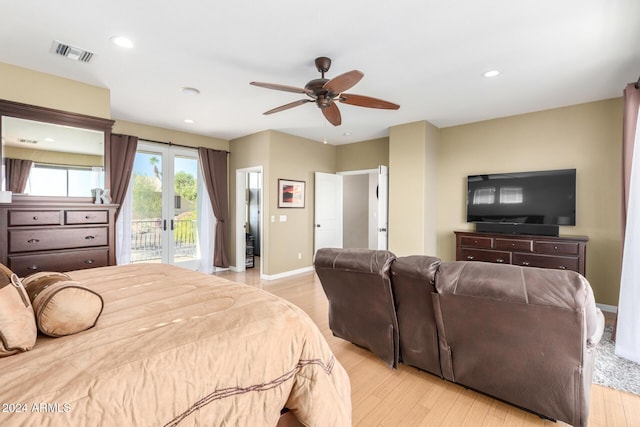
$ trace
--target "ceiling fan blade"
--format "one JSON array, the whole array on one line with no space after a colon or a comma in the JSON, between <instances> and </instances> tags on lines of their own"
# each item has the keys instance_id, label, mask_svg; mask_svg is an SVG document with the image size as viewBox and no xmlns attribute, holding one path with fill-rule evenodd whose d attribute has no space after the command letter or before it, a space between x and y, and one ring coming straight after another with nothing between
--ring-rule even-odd
<instances>
[{"instance_id":1,"label":"ceiling fan blade","mask_svg":"<svg viewBox=\"0 0 640 427\"><path fill-rule=\"evenodd\" d=\"M335 126L339 126L341 123L341 114L337 106L333 101L326 107L321 109L325 117L329 122Z\"/></svg>"},{"instance_id":2,"label":"ceiling fan blade","mask_svg":"<svg viewBox=\"0 0 640 427\"><path fill-rule=\"evenodd\" d=\"M257 86L270 89L290 92L308 94L312 94L313 92L307 89L291 86L277 84L260 82L250 82L251 85Z\"/></svg>"},{"instance_id":3,"label":"ceiling fan blade","mask_svg":"<svg viewBox=\"0 0 640 427\"><path fill-rule=\"evenodd\" d=\"M344 91L349 89L361 80L364 75L365 74L358 70L353 70L335 77L324 84L323 88L335 94L339 94Z\"/></svg>"},{"instance_id":4,"label":"ceiling fan blade","mask_svg":"<svg viewBox=\"0 0 640 427\"><path fill-rule=\"evenodd\" d=\"M352 105L371 108L386 109L391 109L396 110L401 107L397 104L382 100L366 96L359 95L353 94L341 94L339 98L340 102Z\"/></svg>"},{"instance_id":5,"label":"ceiling fan blade","mask_svg":"<svg viewBox=\"0 0 640 427\"><path fill-rule=\"evenodd\" d=\"M309 102L310 102L314 101L310 99L304 99L296 101L295 101L275 108L270 110L263 113L264 115L268 115L295 107Z\"/></svg>"}]
</instances>

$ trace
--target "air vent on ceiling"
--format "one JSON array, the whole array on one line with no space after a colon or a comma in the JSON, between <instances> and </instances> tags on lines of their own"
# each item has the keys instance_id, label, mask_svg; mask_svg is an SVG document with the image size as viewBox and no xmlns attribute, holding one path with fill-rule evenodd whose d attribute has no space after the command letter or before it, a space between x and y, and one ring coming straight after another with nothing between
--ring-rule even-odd
<instances>
[{"instance_id":1,"label":"air vent on ceiling","mask_svg":"<svg viewBox=\"0 0 640 427\"><path fill-rule=\"evenodd\" d=\"M52 45L51 51L56 54L60 55L72 60L79 61L87 63L93 58L94 53L88 51L84 49L66 44L59 41L54 41Z\"/></svg>"},{"instance_id":2,"label":"air vent on ceiling","mask_svg":"<svg viewBox=\"0 0 640 427\"><path fill-rule=\"evenodd\" d=\"M18 143L31 144L37 144L38 142L37 140L31 139L22 138L18 138L17 141Z\"/></svg>"}]
</instances>

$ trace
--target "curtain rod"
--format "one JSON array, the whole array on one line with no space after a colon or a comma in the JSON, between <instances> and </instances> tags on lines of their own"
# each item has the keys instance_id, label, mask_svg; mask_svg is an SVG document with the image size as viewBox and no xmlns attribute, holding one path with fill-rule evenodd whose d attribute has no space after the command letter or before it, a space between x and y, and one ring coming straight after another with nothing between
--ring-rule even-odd
<instances>
[{"instance_id":1,"label":"curtain rod","mask_svg":"<svg viewBox=\"0 0 640 427\"><path fill-rule=\"evenodd\" d=\"M201 147L197 147L196 147L179 144L173 143L171 141L165 142L167 141L161 141L144 138L140 137L137 139L148 142L161 144L178 147L196 149ZM219 151L226 152L228 155L230 152L226 150L214 149L215 151ZM202 147L203 148L208 148L206 147Z\"/></svg>"}]
</instances>

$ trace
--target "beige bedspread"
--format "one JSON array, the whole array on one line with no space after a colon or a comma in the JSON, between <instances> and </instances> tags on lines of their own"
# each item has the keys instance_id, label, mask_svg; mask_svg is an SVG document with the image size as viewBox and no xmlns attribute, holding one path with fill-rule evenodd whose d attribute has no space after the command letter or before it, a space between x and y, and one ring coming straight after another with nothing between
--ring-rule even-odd
<instances>
[{"instance_id":1,"label":"beige bedspread","mask_svg":"<svg viewBox=\"0 0 640 427\"><path fill-rule=\"evenodd\" d=\"M0 360L0 426L6 426L276 426L282 407L288 407L302 423L311 426L346 426L351 424L350 386L348 377L311 319L297 307L260 289L162 264L138 264L71 272L72 278L88 285L101 294L106 304L96 327L75 335L58 338L39 337L34 350Z\"/></svg>"}]
</instances>

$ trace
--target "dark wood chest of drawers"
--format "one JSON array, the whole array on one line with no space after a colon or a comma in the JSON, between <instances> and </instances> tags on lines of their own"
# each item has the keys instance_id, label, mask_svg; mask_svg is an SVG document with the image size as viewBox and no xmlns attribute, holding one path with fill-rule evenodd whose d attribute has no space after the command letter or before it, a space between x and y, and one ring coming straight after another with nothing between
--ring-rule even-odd
<instances>
[{"instance_id":1,"label":"dark wood chest of drawers","mask_svg":"<svg viewBox=\"0 0 640 427\"><path fill-rule=\"evenodd\" d=\"M100 205L68 202L54 203L22 201L0 205L0 234L2 241L0 245L0 262L6 265L18 275L24 276L40 271L67 271L111 265L115 265L115 205Z\"/></svg>"},{"instance_id":2,"label":"dark wood chest of drawers","mask_svg":"<svg viewBox=\"0 0 640 427\"><path fill-rule=\"evenodd\" d=\"M587 237L579 236L563 237L499 234L456 231L456 260L471 261L479 261L545 268L573 270L585 276Z\"/></svg>"}]
</instances>

